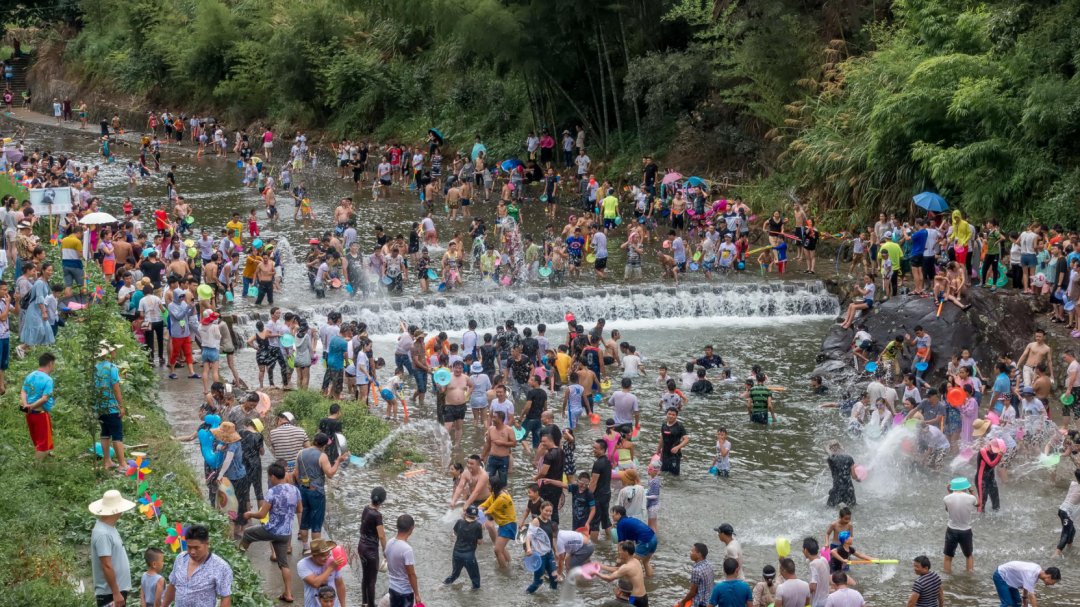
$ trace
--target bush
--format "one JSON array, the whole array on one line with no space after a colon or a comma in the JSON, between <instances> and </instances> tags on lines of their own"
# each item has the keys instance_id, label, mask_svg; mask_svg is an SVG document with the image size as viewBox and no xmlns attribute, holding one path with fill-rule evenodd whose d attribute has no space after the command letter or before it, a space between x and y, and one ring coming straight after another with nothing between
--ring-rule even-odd
<instances>
[{"instance_id":1,"label":"bush","mask_svg":"<svg viewBox=\"0 0 1080 607\"><path fill-rule=\"evenodd\" d=\"M364 405L351 401L341 402L343 432L347 440L351 453L358 455L366 453L391 432L391 425L381 418L368 412ZM313 437L317 431L319 421L329 415L329 407L334 401L313 390L298 390L287 393L283 400L274 409L275 416L284 411L290 411L296 418L296 423L302 427Z\"/></svg>"}]
</instances>

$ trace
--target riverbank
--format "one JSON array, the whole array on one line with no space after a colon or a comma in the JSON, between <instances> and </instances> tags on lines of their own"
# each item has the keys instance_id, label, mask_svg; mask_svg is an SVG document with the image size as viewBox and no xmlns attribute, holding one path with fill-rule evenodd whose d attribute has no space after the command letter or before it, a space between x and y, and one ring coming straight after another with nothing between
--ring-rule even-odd
<instances>
[{"instance_id":1,"label":"riverbank","mask_svg":"<svg viewBox=\"0 0 1080 607\"><path fill-rule=\"evenodd\" d=\"M70 316L54 347L34 347L24 359L13 356L7 375L8 390L0 400L0 452L4 452L4 483L13 493L0 502L0 519L9 522L0 531L0 606L49 605L53 607L83 607L93 600L87 543L95 520L85 507L109 489L117 489L128 499L137 500L139 481L103 471L91 451L97 433L91 391L87 390L100 340L120 345L115 361L121 371L126 417L124 427L129 458L135 450L146 454L151 472L145 477L145 491L161 500L160 517L148 518L137 510L125 515L117 525L132 564L132 577L136 584L143 567L142 553L151 545L166 551L166 572L175 555L163 541L167 533L160 523L166 519L170 526L199 523L211 526L213 549L232 565L234 573L233 606L264 607L271 605L262 592L258 574L228 539L228 520L210 508L179 446L169 438L170 426L164 410L157 404L157 378L118 312L108 286L104 300ZM21 380L37 367L37 356L47 351L56 355L56 404L51 413L55 445L53 456L36 462L19 404ZM100 272L90 270L91 282L100 281Z\"/></svg>"}]
</instances>

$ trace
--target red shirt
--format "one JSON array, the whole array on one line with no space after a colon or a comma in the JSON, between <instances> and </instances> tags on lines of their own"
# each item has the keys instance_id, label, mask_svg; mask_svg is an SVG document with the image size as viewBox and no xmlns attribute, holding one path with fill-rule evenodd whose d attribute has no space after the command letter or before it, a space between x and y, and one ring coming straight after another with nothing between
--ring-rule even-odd
<instances>
[{"instance_id":1,"label":"red shirt","mask_svg":"<svg viewBox=\"0 0 1080 607\"><path fill-rule=\"evenodd\" d=\"M154 211L154 216L157 230L165 230L168 226L168 215L166 211L162 209L158 209Z\"/></svg>"}]
</instances>

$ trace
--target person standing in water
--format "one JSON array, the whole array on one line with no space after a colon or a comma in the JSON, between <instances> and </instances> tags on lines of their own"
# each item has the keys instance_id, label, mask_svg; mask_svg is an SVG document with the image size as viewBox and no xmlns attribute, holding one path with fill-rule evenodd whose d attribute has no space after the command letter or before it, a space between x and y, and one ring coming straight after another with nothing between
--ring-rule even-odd
<instances>
[{"instance_id":1,"label":"person standing in water","mask_svg":"<svg viewBox=\"0 0 1080 607\"><path fill-rule=\"evenodd\" d=\"M998 491L995 476L995 469L1002 461L1006 443L1000 438L991 439L990 444L980 449L977 455L976 487L978 494L978 509L980 513L984 511L987 499L991 501L993 510L997 511L1000 507Z\"/></svg>"},{"instance_id":2,"label":"person standing in water","mask_svg":"<svg viewBox=\"0 0 1080 607\"><path fill-rule=\"evenodd\" d=\"M973 553L973 535L971 525L971 521L977 509L978 498L973 495L970 481L965 477L956 477L949 483L949 494L944 498L945 506L949 519L946 532L943 563L943 569L946 574L951 574L952 560L955 555L956 548L959 546L966 560L966 572L972 573L974 564Z\"/></svg>"},{"instance_id":3,"label":"person standing in water","mask_svg":"<svg viewBox=\"0 0 1080 607\"><path fill-rule=\"evenodd\" d=\"M829 492L827 506L834 507L842 503L850 507L856 506L856 497L852 480L855 463L851 456L843 452L840 442L833 439L828 445L828 451L829 455L827 461L832 477L833 485Z\"/></svg>"}]
</instances>

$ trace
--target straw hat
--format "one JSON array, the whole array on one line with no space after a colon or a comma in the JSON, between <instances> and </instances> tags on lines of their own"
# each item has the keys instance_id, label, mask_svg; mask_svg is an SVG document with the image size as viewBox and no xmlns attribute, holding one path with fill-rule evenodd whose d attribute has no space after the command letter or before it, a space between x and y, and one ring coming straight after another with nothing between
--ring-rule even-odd
<instances>
[{"instance_id":1,"label":"straw hat","mask_svg":"<svg viewBox=\"0 0 1080 607\"><path fill-rule=\"evenodd\" d=\"M122 497L119 491L115 490L109 490L104 493L102 498L89 504L88 508L90 512L96 516L109 516L123 513L134 508L137 504Z\"/></svg>"},{"instance_id":2,"label":"straw hat","mask_svg":"<svg viewBox=\"0 0 1080 607\"><path fill-rule=\"evenodd\" d=\"M989 430L991 426L991 421L984 419L977 419L973 424L973 436L978 437L984 436Z\"/></svg>"},{"instance_id":3,"label":"straw hat","mask_svg":"<svg viewBox=\"0 0 1080 607\"><path fill-rule=\"evenodd\" d=\"M310 546L312 556L326 554L330 553L337 545L334 541L322 538L312 539Z\"/></svg>"},{"instance_id":4,"label":"straw hat","mask_svg":"<svg viewBox=\"0 0 1080 607\"><path fill-rule=\"evenodd\" d=\"M234 423L226 421L224 421L216 428L211 430L212 435L219 441L226 444L229 444L237 442L241 440L241 438L235 427Z\"/></svg>"}]
</instances>

